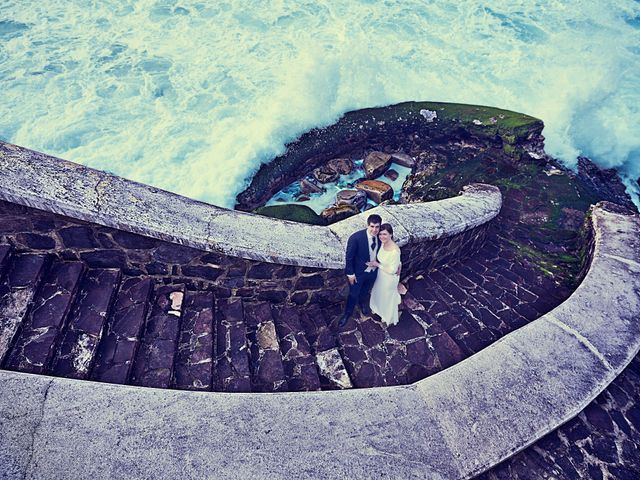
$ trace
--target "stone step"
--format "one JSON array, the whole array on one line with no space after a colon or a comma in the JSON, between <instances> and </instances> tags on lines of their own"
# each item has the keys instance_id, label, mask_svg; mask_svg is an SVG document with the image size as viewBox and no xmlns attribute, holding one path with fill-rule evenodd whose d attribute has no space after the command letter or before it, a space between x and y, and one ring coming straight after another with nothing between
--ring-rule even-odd
<instances>
[{"instance_id":1,"label":"stone step","mask_svg":"<svg viewBox=\"0 0 640 480\"><path fill-rule=\"evenodd\" d=\"M243 306L242 300L236 298L219 300L216 311L216 339L215 346L216 368L216 384L215 389L220 391L235 392L251 392L251 386L248 350L246 340Z\"/></svg>"},{"instance_id":2,"label":"stone step","mask_svg":"<svg viewBox=\"0 0 640 480\"><path fill-rule=\"evenodd\" d=\"M213 293L204 291L192 292L187 291L185 298L174 372L173 386L180 389L197 390L211 390L213 386L213 355L214 305L215 301Z\"/></svg>"},{"instance_id":3,"label":"stone step","mask_svg":"<svg viewBox=\"0 0 640 480\"><path fill-rule=\"evenodd\" d=\"M45 373L61 340L60 334L64 327L83 273L85 269L84 264L80 262L55 262L50 268L37 290L19 336L7 362L7 368L19 371L40 374Z\"/></svg>"},{"instance_id":4,"label":"stone step","mask_svg":"<svg viewBox=\"0 0 640 480\"><path fill-rule=\"evenodd\" d=\"M301 312L300 317L301 324L304 330L305 337L310 345L317 366L322 389L339 389L352 388L352 383L340 352L338 340L330 329L327 319L321 307L316 304L311 304L306 309Z\"/></svg>"},{"instance_id":5,"label":"stone step","mask_svg":"<svg viewBox=\"0 0 640 480\"><path fill-rule=\"evenodd\" d=\"M272 317L270 304L265 302L254 304L246 304L244 314L248 347L250 355L250 364L252 391L263 392L287 391L287 381L280 351L280 347L276 330Z\"/></svg>"},{"instance_id":6,"label":"stone step","mask_svg":"<svg viewBox=\"0 0 640 480\"><path fill-rule=\"evenodd\" d=\"M160 388L169 388L173 377L174 359L177 346L185 291L184 285L166 285L156 289L153 305L147 317L141 342L132 370L131 383L135 385Z\"/></svg>"},{"instance_id":7,"label":"stone step","mask_svg":"<svg viewBox=\"0 0 640 480\"><path fill-rule=\"evenodd\" d=\"M19 328L25 317L38 285L46 269L47 255L19 254L12 257L0 288L0 365L3 365Z\"/></svg>"},{"instance_id":8,"label":"stone step","mask_svg":"<svg viewBox=\"0 0 640 480\"><path fill-rule=\"evenodd\" d=\"M280 347L288 385L290 391L305 391L320 390L321 386L315 359L304 333L297 308L292 306L279 306L273 308L274 320L279 339Z\"/></svg>"},{"instance_id":9,"label":"stone step","mask_svg":"<svg viewBox=\"0 0 640 480\"><path fill-rule=\"evenodd\" d=\"M113 298L121 278L121 273L119 269L90 269L86 273L80 284L61 343L55 356L51 369L52 374L69 378L87 379L95 360L96 353L112 303Z\"/></svg>"},{"instance_id":10,"label":"stone step","mask_svg":"<svg viewBox=\"0 0 640 480\"><path fill-rule=\"evenodd\" d=\"M149 278L130 278L122 283L119 290L101 342L98 347L95 365L92 370L91 379L99 381L113 383L124 384L128 382L131 371L139 344L143 326L149 307L149 303L153 289L153 281Z\"/></svg>"}]
</instances>

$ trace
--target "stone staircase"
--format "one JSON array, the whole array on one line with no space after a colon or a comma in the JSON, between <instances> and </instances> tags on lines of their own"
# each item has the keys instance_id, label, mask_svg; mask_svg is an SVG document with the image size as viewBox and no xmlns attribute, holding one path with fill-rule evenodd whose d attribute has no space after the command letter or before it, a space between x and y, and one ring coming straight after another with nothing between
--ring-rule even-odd
<instances>
[{"instance_id":1,"label":"stone staircase","mask_svg":"<svg viewBox=\"0 0 640 480\"><path fill-rule=\"evenodd\" d=\"M315 357L329 350L336 352L336 340L322 317L312 318L319 310L302 315L295 306L278 307L267 302L247 302L237 297L216 299L212 291L188 291L184 285L158 285L151 277L128 277L116 268L90 268L82 261L66 261L50 254L15 252L10 245L0 245L0 360L2 369L72 378L150 387L233 392L305 391L339 387L332 381L331 370L346 376L341 357L329 354L334 362L329 370L324 360L319 368Z\"/></svg>"},{"instance_id":2,"label":"stone staircase","mask_svg":"<svg viewBox=\"0 0 640 480\"><path fill-rule=\"evenodd\" d=\"M155 277L117 268L97 268L95 262L68 260L58 252L0 245L0 368L24 372L148 387L231 392L273 392L385 386L411 383L436 373L483 349L502 336L549 311L570 295L568 288L558 286L527 260L519 257L504 238L490 231L486 243L477 254L405 280L409 291L403 298L399 325L386 327L378 319L356 314L344 328L338 330L334 321L342 315L342 303L297 305L235 295L179 277L170 285L167 276Z\"/></svg>"}]
</instances>

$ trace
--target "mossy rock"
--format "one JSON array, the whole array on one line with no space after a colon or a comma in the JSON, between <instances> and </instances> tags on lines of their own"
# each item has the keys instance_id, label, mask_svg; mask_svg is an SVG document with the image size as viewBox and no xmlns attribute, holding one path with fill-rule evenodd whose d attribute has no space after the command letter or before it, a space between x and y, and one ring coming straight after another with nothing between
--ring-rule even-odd
<instances>
[{"instance_id":1,"label":"mossy rock","mask_svg":"<svg viewBox=\"0 0 640 480\"><path fill-rule=\"evenodd\" d=\"M309 207L305 205L295 204L283 204L281 205L277 205L261 207L255 210L253 212L264 216L314 225L325 225L326 223L318 214Z\"/></svg>"}]
</instances>

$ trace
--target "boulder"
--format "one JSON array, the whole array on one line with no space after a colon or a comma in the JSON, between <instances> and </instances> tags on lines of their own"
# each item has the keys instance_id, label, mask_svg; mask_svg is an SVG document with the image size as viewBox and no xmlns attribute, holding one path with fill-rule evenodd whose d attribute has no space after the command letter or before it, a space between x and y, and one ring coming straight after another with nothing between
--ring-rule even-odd
<instances>
[{"instance_id":1,"label":"boulder","mask_svg":"<svg viewBox=\"0 0 640 480\"><path fill-rule=\"evenodd\" d=\"M373 151L365 157L363 165L366 177L370 179L376 178L383 174L388 168L391 162L391 155L383 152Z\"/></svg>"},{"instance_id":2,"label":"boulder","mask_svg":"<svg viewBox=\"0 0 640 480\"><path fill-rule=\"evenodd\" d=\"M339 178L339 173L328 165L324 165L320 167L313 170L312 175L318 182L323 183L330 183L335 181Z\"/></svg>"},{"instance_id":3,"label":"boulder","mask_svg":"<svg viewBox=\"0 0 640 480\"><path fill-rule=\"evenodd\" d=\"M336 206L345 205L352 205L359 209L359 210L363 209L367 202L367 195L365 191L359 190L341 190L336 195Z\"/></svg>"},{"instance_id":4,"label":"boulder","mask_svg":"<svg viewBox=\"0 0 640 480\"><path fill-rule=\"evenodd\" d=\"M415 160L410 156L406 154L398 152L391 154L392 162L405 167L412 168L415 166Z\"/></svg>"},{"instance_id":5,"label":"boulder","mask_svg":"<svg viewBox=\"0 0 640 480\"><path fill-rule=\"evenodd\" d=\"M366 192L367 196L377 203L381 203L382 201L392 199L394 194L393 188L388 184L382 181L376 180L366 180L361 182L356 185L356 189Z\"/></svg>"},{"instance_id":6,"label":"boulder","mask_svg":"<svg viewBox=\"0 0 640 480\"><path fill-rule=\"evenodd\" d=\"M396 170L390 169L384 173L384 176L388 178L392 181L394 181L399 177L399 173Z\"/></svg>"},{"instance_id":7,"label":"boulder","mask_svg":"<svg viewBox=\"0 0 640 480\"><path fill-rule=\"evenodd\" d=\"M301 194L317 193L321 193L325 191L325 189L316 185L312 182L308 180L305 178L300 181L300 186Z\"/></svg>"},{"instance_id":8,"label":"boulder","mask_svg":"<svg viewBox=\"0 0 640 480\"><path fill-rule=\"evenodd\" d=\"M321 218L328 224L334 223L359 213L359 210L355 206L351 205L342 205L336 206L329 207L323 210L320 214Z\"/></svg>"},{"instance_id":9,"label":"boulder","mask_svg":"<svg viewBox=\"0 0 640 480\"><path fill-rule=\"evenodd\" d=\"M343 175L349 174L353 171L354 167L353 163L350 159L346 158L336 158L328 161L326 166L341 174L345 174Z\"/></svg>"}]
</instances>

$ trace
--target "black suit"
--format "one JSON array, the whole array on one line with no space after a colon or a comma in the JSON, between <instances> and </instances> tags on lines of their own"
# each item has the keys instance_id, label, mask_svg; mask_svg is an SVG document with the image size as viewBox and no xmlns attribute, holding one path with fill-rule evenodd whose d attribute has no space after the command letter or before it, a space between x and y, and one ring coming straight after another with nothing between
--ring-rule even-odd
<instances>
[{"instance_id":1,"label":"black suit","mask_svg":"<svg viewBox=\"0 0 640 480\"><path fill-rule=\"evenodd\" d=\"M356 282L350 285L348 298L344 315L348 317L351 315L357 302L361 306L366 305L367 299L377 275L377 268L374 268L372 272L364 272L368 268L366 262L370 262L370 247L366 229L353 233L348 239L346 253L346 275L356 275ZM376 254L379 247L380 243L377 237L374 237Z\"/></svg>"}]
</instances>

